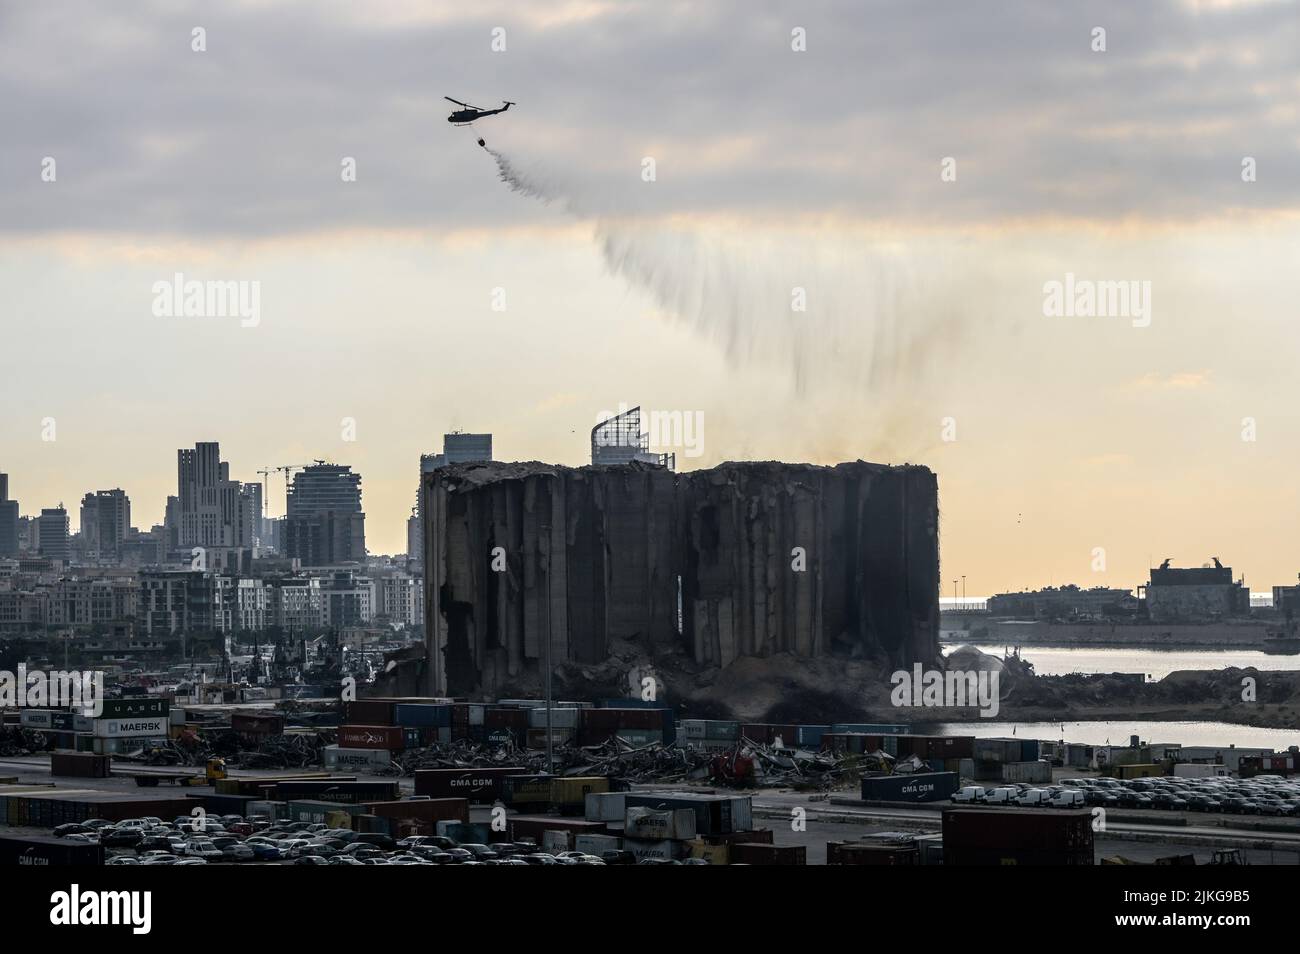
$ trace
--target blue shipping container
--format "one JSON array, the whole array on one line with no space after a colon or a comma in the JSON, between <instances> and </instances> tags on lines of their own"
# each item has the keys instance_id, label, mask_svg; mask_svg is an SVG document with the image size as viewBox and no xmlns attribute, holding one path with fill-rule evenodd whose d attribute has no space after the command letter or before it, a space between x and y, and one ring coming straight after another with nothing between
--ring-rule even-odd
<instances>
[{"instance_id":1,"label":"blue shipping container","mask_svg":"<svg viewBox=\"0 0 1300 954\"><path fill-rule=\"evenodd\" d=\"M868 777L862 778L862 798L867 801L919 802L945 801L959 789L958 773L942 772Z\"/></svg>"},{"instance_id":2,"label":"blue shipping container","mask_svg":"<svg viewBox=\"0 0 1300 954\"><path fill-rule=\"evenodd\" d=\"M396 725L406 727L447 727L451 726L452 707L447 705L404 703L400 703L395 706L394 715Z\"/></svg>"},{"instance_id":3,"label":"blue shipping container","mask_svg":"<svg viewBox=\"0 0 1300 954\"><path fill-rule=\"evenodd\" d=\"M830 731L838 733L848 732L875 735L897 735L908 734L910 726L895 724L835 724L830 727Z\"/></svg>"},{"instance_id":4,"label":"blue shipping container","mask_svg":"<svg viewBox=\"0 0 1300 954\"><path fill-rule=\"evenodd\" d=\"M814 726L798 726L796 733L796 743L802 747L820 747L823 735L830 730L830 726L822 725Z\"/></svg>"}]
</instances>

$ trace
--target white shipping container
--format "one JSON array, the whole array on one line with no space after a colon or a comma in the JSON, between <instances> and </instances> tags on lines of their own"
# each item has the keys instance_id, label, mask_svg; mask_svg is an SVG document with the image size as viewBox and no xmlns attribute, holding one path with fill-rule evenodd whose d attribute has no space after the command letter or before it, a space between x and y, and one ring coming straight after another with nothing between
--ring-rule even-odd
<instances>
[{"instance_id":1,"label":"white shipping container","mask_svg":"<svg viewBox=\"0 0 1300 954\"><path fill-rule=\"evenodd\" d=\"M271 801L255 801L247 803L246 816L261 815L273 821L287 817L287 806L285 802Z\"/></svg>"},{"instance_id":2,"label":"white shipping container","mask_svg":"<svg viewBox=\"0 0 1300 954\"><path fill-rule=\"evenodd\" d=\"M52 709L35 709L21 708L20 713L20 725L25 728L40 729L47 729L52 726Z\"/></svg>"},{"instance_id":3,"label":"white shipping container","mask_svg":"<svg viewBox=\"0 0 1300 954\"><path fill-rule=\"evenodd\" d=\"M128 718L94 719L93 734L98 738L167 738L169 729L169 717L165 715Z\"/></svg>"},{"instance_id":4,"label":"white shipping container","mask_svg":"<svg viewBox=\"0 0 1300 954\"><path fill-rule=\"evenodd\" d=\"M468 709L468 724L472 726L480 726L485 724L485 717L486 705L482 704L469 704Z\"/></svg>"},{"instance_id":5,"label":"white shipping container","mask_svg":"<svg viewBox=\"0 0 1300 954\"><path fill-rule=\"evenodd\" d=\"M554 853L573 850L574 838L574 833L569 831L550 830L542 832L541 847L542 852Z\"/></svg>"},{"instance_id":6,"label":"white shipping container","mask_svg":"<svg viewBox=\"0 0 1300 954\"><path fill-rule=\"evenodd\" d=\"M696 837L696 812L692 809L683 809L659 811L645 807L631 807L626 810L624 831L626 837L647 840L689 840Z\"/></svg>"},{"instance_id":7,"label":"white shipping container","mask_svg":"<svg viewBox=\"0 0 1300 954\"><path fill-rule=\"evenodd\" d=\"M1185 778L1222 777L1229 775L1226 767L1220 764L1198 763L1177 763L1174 767L1174 776Z\"/></svg>"},{"instance_id":8,"label":"white shipping container","mask_svg":"<svg viewBox=\"0 0 1300 954\"><path fill-rule=\"evenodd\" d=\"M579 709L575 708L551 708L551 729L576 729L578 725ZM543 729L547 728L547 712L545 707L530 709L529 714L529 727Z\"/></svg>"},{"instance_id":9,"label":"white shipping container","mask_svg":"<svg viewBox=\"0 0 1300 954\"><path fill-rule=\"evenodd\" d=\"M332 745L323 749L324 764L327 769L337 769L350 768L363 770L388 766L392 760L389 750L352 748Z\"/></svg>"},{"instance_id":10,"label":"white shipping container","mask_svg":"<svg viewBox=\"0 0 1300 954\"><path fill-rule=\"evenodd\" d=\"M638 861L644 858L648 858L672 860L676 857L677 843L670 840L652 841L641 841L629 839L624 841L624 846Z\"/></svg>"},{"instance_id":11,"label":"white shipping container","mask_svg":"<svg viewBox=\"0 0 1300 954\"><path fill-rule=\"evenodd\" d=\"M615 793L587 793L585 797L584 813L586 821L620 822L624 820L626 812L625 802L626 794L621 792Z\"/></svg>"}]
</instances>

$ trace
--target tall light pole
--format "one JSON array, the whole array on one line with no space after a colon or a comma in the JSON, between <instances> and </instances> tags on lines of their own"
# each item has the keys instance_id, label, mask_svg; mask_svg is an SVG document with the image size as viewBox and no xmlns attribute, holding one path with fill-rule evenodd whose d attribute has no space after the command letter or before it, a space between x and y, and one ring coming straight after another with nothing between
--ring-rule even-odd
<instances>
[{"instance_id":1,"label":"tall light pole","mask_svg":"<svg viewBox=\"0 0 1300 954\"><path fill-rule=\"evenodd\" d=\"M962 585L961 592L962 604L962 608L965 609L966 591L966 575L963 574L961 577Z\"/></svg>"}]
</instances>

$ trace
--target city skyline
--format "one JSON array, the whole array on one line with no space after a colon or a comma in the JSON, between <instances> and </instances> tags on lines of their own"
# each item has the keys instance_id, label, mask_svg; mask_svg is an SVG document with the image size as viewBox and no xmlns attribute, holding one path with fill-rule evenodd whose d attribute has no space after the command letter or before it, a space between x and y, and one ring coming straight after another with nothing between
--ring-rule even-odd
<instances>
[{"instance_id":1,"label":"city skyline","mask_svg":"<svg viewBox=\"0 0 1300 954\"><path fill-rule=\"evenodd\" d=\"M965 574L972 593L1062 582L1130 586L1168 554L1193 565L1220 553L1258 590L1296 578L1300 417L1291 393L1290 303L1300 297L1295 21L1270 2L1164 3L1099 3L1084 12L1023 2L991 11L943 3L922 14L882 6L866 21L849 3L751 16L737 3L666 21L648 4L575 4L559 12L398 4L364 23L345 5L237 6L205 16L206 49L192 50L193 15L158 8L135 24L108 7L70 4L71 17L15 9L0 40L0 117L13 134L0 144L0 323L5 331L0 460L26 513L118 485L132 498L137 524L160 523L174 449L212 438L228 449L234 478L255 483L257 469L327 457L365 475L367 540L375 552L402 552L417 463L451 429L492 431L501 458L581 465L599 413L624 404L701 416L706 430L698 458L672 447L682 472L731 460L919 462L939 475L942 578ZM162 316L156 298L179 274L185 281L258 283L258 318ZM511 96L521 103L477 128L534 191L506 189L494 158L445 121L444 93L487 104ZM1051 309L1049 287L1092 287L1135 282L1142 313L1102 318ZM78 71L56 71L65 49L80 49ZM489 40L500 23L510 39L498 53Z\"/></svg>"}]
</instances>

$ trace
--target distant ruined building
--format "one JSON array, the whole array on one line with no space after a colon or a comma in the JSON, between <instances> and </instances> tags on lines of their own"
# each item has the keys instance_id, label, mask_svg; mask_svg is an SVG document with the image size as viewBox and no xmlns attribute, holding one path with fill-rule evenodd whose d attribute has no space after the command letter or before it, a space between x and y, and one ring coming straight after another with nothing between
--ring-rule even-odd
<instances>
[{"instance_id":1,"label":"distant ruined building","mask_svg":"<svg viewBox=\"0 0 1300 954\"><path fill-rule=\"evenodd\" d=\"M775 463L731 463L682 475L647 463L571 468L534 463L475 463L450 466L426 475L424 526L428 644L427 692L488 697L519 677L538 674L549 633L552 663L603 663L615 639L635 640L648 651L680 643L702 664L725 667L738 658L787 652L808 658L832 654L876 656L894 667L935 660L938 654L938 517L936 476L925 467L878 465L859 461L830 467Z\"/></svg>"}]
</instances>

